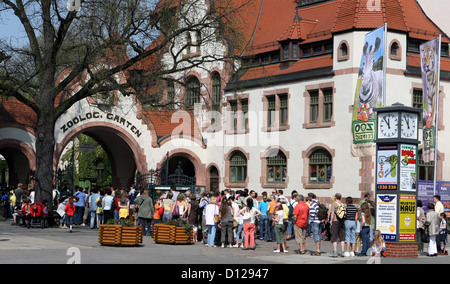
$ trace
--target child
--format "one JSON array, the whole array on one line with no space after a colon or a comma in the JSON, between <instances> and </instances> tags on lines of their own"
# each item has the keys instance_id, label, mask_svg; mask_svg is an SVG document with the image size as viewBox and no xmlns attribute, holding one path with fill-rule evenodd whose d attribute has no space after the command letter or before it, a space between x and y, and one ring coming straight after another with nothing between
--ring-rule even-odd
<instances>
[{"instance_id":1,"label":"child","mask_svg":"<svg viewBox=\"0 0 450 284\"><path fill-rule=\"evenodd\" d=\"M439 232L440 250L439 255L448 255L448 253L446 249L447 235L447 222L446 218L447 218L445 213L441 213L440 216L440 228Z\"/></svg>"},{"instance_id":2,"label":"child","mask_svg":"<svg viewBox=\"0 0 450 284\"><path fill-rule=\"evenodd\" d=\"M31 201L25 197L23 199L22 214L22 218L23 226L27 226L28 230L31 226L31 218L30 205Z\"/></svg>"},{"instance_id":3,"label":"child","mask_svg":"<svg viewBox=\"0 0 450 284\"><path fill-rule=\"evenodd\" d=\"M284 230L284 226L283 221L285 213L284 212L283 207L281 203L277 203L275 208L276 212L273 217L273 223L274 221L276 239L277 245L277 249L273 252L278 253L279 253L282 246L284 254L285 253L287 253L285 241L283 232Z\"/></svg>"},{"instance_id":4,"label":"child","mask_svg":"<svg viewBox=\"0 0 450 284\"><path fill-rule=\"evenodd\" d=\"M70 196L69 201L66 205L64 210L65 212L66 220L65 220L68 226L68 228L67 230L71 233L72 233L72 229L73 219L75 211L74 198Z\"/></svg>"},{"instance_id":5,"label":"child","mask_svg":"<svg viewBox=\"0 0 450 284\"><path fill-rule=\"evenodd\" d=\"M385 248L386 250L385 242L381 234L381 231L379 230L375 230L374 233L374 239L372 248L372 252L375 257L385 257Z\"/></svg>"}]
</instances>

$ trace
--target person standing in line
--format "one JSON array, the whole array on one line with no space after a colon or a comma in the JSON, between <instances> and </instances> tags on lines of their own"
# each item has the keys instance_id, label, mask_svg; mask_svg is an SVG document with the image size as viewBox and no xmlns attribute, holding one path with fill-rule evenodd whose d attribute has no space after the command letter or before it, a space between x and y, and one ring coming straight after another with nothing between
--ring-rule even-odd
<instances>
[{"instance_id":1,"label":"person standing in line","mask_svg":"<svg viewBox=\"0 0 450 284\"><path fill-rule=\"evenodd\" d=\"M205 212L205 222L208 229L207 244L206 246L211 247L216 247L215 242L216 231L218 226L218 222L217 224L215 220L215 215L219 215L219 206L216 205L217 199L214 195L210 199L209 203L206 207Z\"/></svg>"},{"instance_id":2,"label":"person standing in line","mask_svg":"<svg viewBox=\"0 0 450 284\"><path fill-rule=\"evenodd\" d=\"M360 232L362 243L362 247L361 251L360 256L366 256L367 251L370 247L370 225L372 221L372 216L370 208L368 204L369 203L365 203L361 206L360 219Z\"/></svg>"},{"instance_id":3,"label":"person standing in line","mask_svg":"<svg viewBox=\"0 0 450 284\"><path fill-rule=\"evenodd\" d=\"M78 201L74 204L76 209L75 214L75 224L78 225L84 225L83 221L83 217L85 209L86 195L83 191L83 187L76 186L76 190L77 190L73 197L78 197Z\"/></svg>"},{"instance_id":4,"label":"person standing in line","mask_svg":"<svg viewBox=\"0 0 450 284\"><path fill-rule=\"evenodd\" d=\"M314 256L320 256L321 254L321 231L320 227L322 220L320 220L318 216L319 210L319 202L316 198L316 195L313 193L308 193L308 196L310 200L310 214L311 228L313 232L313 235L314 241L316 245L316 251L310 255Z\"/></svg>"},{"instance_id":5,"label":"person standing in line","mask_svg":"<svg viewBox=\"0 0 450 284\"><path fill-rule=\"evenodd\" d=\"M347 204L346 211L346 215L344 224L345 226L345 235L346 251L344 254L345 257L355 256L356 232L356 228L357 222L356 215L358 210L357 208L353 203L353 198L349 196L349 197L346 198L346 206Z\"/></svg>"},{"instance_id":6,"label":"person standing in line","mask_svg":"<svg viewBox=\"0 0 450 284\"><path fill-rule=\"evenodd\" d=\"M421 200L417 200L417 211L416 222L417 226L416 228L418 244L418 252L421 253L423 252L424 248L424 244L421 237L425 232L424 231L424 224L426 220L425 213L422 207L423 207L423 204Z\"/></svg>"},{"instance_id":7,"label":"person standing in line","mask_svg":"<svg viewBox=\"0 0 450 284\"><path fill-rule=\"evenodd\" d=\"M137 197L134 201L135 206L139 207L138 208L137 217L139 219L139 223L143 228L143 234L146 235L151 235L152 233L151 227L152 221L152 219L155 213L155 208L153 204L153 200L150 196L150 191L149 189L145 189L142 194Z\"/></svg>"},{"instance_id":8,"label":"person standing in line","mask_svg":"<svg viewBox=\"0 0 450 284\"><path fill-rule=\"evenodd\" d=\"M342 256L344 256L345 246L345 229L344 220L345 216L340 217L338 213L341 206L344 206L341 201L341 194L336 192L335 197L335 203L331 204L330 211L330 218L329 220L331 232L331 241L333 245L333 251L330 255L330 257L336 257L340 255L337 252L337 247L338 239L340 242Z\"/></svg>"},{"instance_id":9,"label":"person standing in line","mask_svg":"<svg viewBox=\"0 0 450 284\"><path fill-rule=\"evenodd\" d=\"M251 198L247 198L246 203L246 207L242 209L241 208L241 213L243 220L244 238L245 236L244 243L244 248L242 249L250 249L254 250L256 248L255 245L255 218L259 216L262 213L255 206L254 208L253 199Z\"/></svg>"},{"instance_id":10,"label":"person standing in line","mask_svg":"<svg viewBox=\"0 0 450 284\"><path fill-rule=\"evenodd\" d=\"M283 232L284 230L284 226L283 222L284 214L283 205L282 207L281 203L277 203L276 206L275 213L272 220L274 223L277 246L277 249L273 251L276 253L280 253L282 248L284 253L288 253L286 246Z\"/></svg>"},{"instance_id":11,"label":"person standing in line","mask_svg":"<svg viewBox=\"0 0 450 284\"><path fill-rule=\"evenodd\" d=\"M441 255L448 255L447 248L446 250L447 234L447 221L446 219L447 217L445 213L441 213L439 217L440 217L440 224L439 237L439 241L440 247L439 245L439 250L438 254Z\"/></svg>"},{"instance_id":12,"label":"person standing in line","mask_svg":"<svg viewBox=\"0 0 450 284\"><path fill-rule=\"evenodd\" d=\"M112 192L111 188L108 188L106 192L106 196L104 197L102 201L102 205L104 213L104 223L106 224L109 220L114 218L114 211L113 207L114 197L112 196Z\"/></svg>"},{"instance_id":13,"label":"person standing in line","mask_svg":"<svg viewBox=\"0 0 450 284\"><path fill-rule=\"evenodd\" d=\"M174 203L172 199L173 198L173 194L172 192L168 192L166 197L167 198L163 199L162 205L163 203L164 211L163 217L162 219L164 222L169 221L172 219L171 212L173 203Z\"/></svg>"},{"instance_id":14,"label":"person standing in line","mask_svg":"<svg viewBox=\"0 0 450 284\"><path fill-rule=\"evenodd\" d=\"M434 205L435 209L434 209L439 216L442 213L444 213L444 207L441 201L441 199L440 195L434 195L433 198Z\"/></svg>"},{"instance_id":15,"label":"person standing in line","mask_svg":"<svg viewBox=\"0 0 450 284\"><path fill-rule=\"evenodd\" d=\"M231 206L231 201L228 200L225 195L221 198L221 203L219 211L219 215L221 227L221 238L222 248L226 247L225 246L225 241L227 235L227 240L228 244L227 247L232 247L233 239L233 220L234 210Z\"/></svg>"},{"instance_id":16,"label":"person standing in line","mask_svg":"<svg viewBox=\"0 0 450 284\"><path fill-rule=\"evenodd\" d=\"M95 202L97 206L96 214L97 216L97 228L99 228L99 226L104 224L104 220L105 220L104 216L103 201L103 200L105 193L104 191L100 190L99 196L95 201Z\"/></svg>"},{"instance_id":17,"label":"person standing in line","mask_svg":"<svg viewBox=\"0 0 450 284\"><path fill-rule=\"evenodd\" d=\"M430 237L430 240L428 246L428 256L432 257L433 256L437 256L438 254L437 248L436 239L439 234L440 220L439 215L435 210L435 205L432 203L428 203L428 211L426 215L426 224L428 227L428 233Z\"/></svg>"},{"instance_id":18,"label":"person standing in line","mask_svg":"<svg viewBox=\"0 0 450 284\"><path fill-rule=\"evenodd\" d=\"M100 197L100 194L98 192L98 188L96 187L94 187L92 191L92 193L89 198L88 205L90 217L90 228L92 229L99 228L99 226L97 220L97 210L98 208L96 200Z\"/></svg>"},{"instance_id":19,"label":"person standing in line","mask_svg":"<svg viewBox=\"0 0 450 284\"><path fill-rule=\"evenodd\" d=\"M199 207L202 211L201 218L201 230L203 240L203 244L207 245L208 230L207 232L206 218L205 213L206 215L206 207L209 203L210 199L210 193L208 192L203 192L199 203Z\"/></svg>"},{"instance_id":20,"label":"person standing in line","mask_svg":"<svg viewBox=\"0 0 450 284\"><path fill-rule=\"evenodd\" d=\"M274 223L272 222L274 214L276 213L275 209L276 201L276 195L273 193L270 197L268 205L267 213L268 217L268 224L267 229L268 231L267 236L267 240L268 242L272 242L275 241L275 234L274 227Z\"/></svg>"},{"instance_id":21,"label":"person standing in line","mask_svg":"<svg viewBox=\"0 0 450 284\"><path fill-rule=\"evenodd\" d=\"M268 217L267 213L269 204L267 193L262 195L262 200L263 201L259 202L258 210L261 211L260 220L260 240L264 240L265 239L267 241L269 237L268 230Z\"/></svg>"},{"instance_id":22,"label":"person standing in line","mask_svg":"<svg viewBox=\"0 0 450 284\"><path fill-rule=\"evenodd\" d=\"M299 246L299 250L295 252L302 255L306 253L305 247L306 241L306 235L308 226L309 212L309 207L304 201L303 195L296 195L297 203L294 209L293 214L294 229L293 229L296 242Z\"/></svg>"},{"instance_id":23,"label":"person standing in line","mask_svg":"<svg viewBox=\"0 0 450 284\"><path fill-rule=\"evenodd\" d=\"M190 193L188 207L188 218L187 216L188 223L193 225L193 241L194 243L198 242L197 236L198 234L198 218L199 202L196 198L196 194L194 193Z\"/></svg>"}]
</instances>

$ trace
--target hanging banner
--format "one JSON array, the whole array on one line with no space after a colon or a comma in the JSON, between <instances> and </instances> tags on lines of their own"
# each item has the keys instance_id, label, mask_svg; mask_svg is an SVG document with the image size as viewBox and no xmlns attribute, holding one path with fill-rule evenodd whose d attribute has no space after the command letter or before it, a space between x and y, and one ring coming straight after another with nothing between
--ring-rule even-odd
<instances>
[{"instance_id":1,"label":"hanging banner","mask_svg":"<svg viewBox=\"0 0 450 284\"><path fill-rule=\"evenodd\" d=\"M424 142L423 157L424 162L427 163L435 160L436 137L437 135L436 131L437 127L437 117L439 97L440 63L440 51L441 41L439 37L420 45L421 68L423 87L423 138Z\"/></svg>"},{"instance_id":2,"label":"hanging banner","mask_svg":"<svg viewBox=\"0 0 450 284\"><path fill-rule=\"evenodd\" d=\"M359 71L353 108L352 125L352 133L353 137L352 152L353 156L374 156L376 151L375 141L376 139L376 115L373 108L382 107L384 99L385 69L385 34L386 26L382 26L366 35L362 58Z\"/></svg>"}]
</instances>

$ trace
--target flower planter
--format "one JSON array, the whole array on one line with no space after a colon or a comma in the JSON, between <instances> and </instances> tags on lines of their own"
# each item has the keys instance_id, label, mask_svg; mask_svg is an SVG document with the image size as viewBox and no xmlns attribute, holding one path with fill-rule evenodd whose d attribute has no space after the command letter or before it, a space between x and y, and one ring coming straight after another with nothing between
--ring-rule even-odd
<instances>
[{"instance_id":1,"label":"flower planter","mask_svg":"<svg viewBox=\"0 0 450 284\"><path fill-rule=\"evenodd\" d=\"M125 227L121 225L100 225L99 230L99 242L101 245L118 246L138 246L142 243L143 239L143 230L141 226L135 227Z\"/></svg>"},{"instance_id":2,"label":"flower planter","mask_svg":"<svg viewBox=\"0 0 450 284\"><path fill-rule=\"evenodd\" d=\"M193 230L191 229L187 233L185 227L181 227L173 225L161 224L156 224L154 227L154 240L156 243L175 244L193 244Z\"/></svg>"}]
</instances>

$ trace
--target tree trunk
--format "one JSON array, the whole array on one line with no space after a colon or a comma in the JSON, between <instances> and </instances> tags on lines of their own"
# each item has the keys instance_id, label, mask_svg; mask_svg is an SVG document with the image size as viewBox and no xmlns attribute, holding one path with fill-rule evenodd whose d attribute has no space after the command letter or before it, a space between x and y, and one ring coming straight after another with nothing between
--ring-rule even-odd
<instances>
[{"instance_id":1,"label":"tree trunk","mask_svg":"<svg viewBox=\"0 0 450 284\"><path fill-rule=\"evenodd\" d=\"M36 149L36 162L35 187L36 201L41 202L47 201L50 209L52 208L53 194L54 185L55 178L53 166L53 162L55 147L54 132L55 126L54 128L55 122L53 116L52 111L43 111L38 119Z\"/></svg>"}]
</instances>

